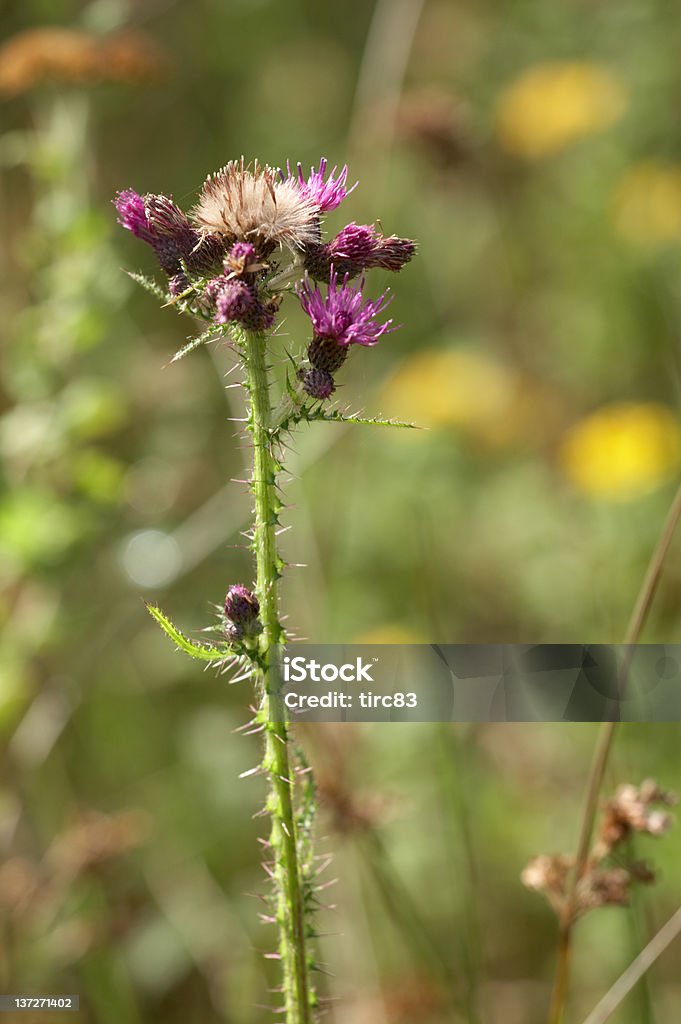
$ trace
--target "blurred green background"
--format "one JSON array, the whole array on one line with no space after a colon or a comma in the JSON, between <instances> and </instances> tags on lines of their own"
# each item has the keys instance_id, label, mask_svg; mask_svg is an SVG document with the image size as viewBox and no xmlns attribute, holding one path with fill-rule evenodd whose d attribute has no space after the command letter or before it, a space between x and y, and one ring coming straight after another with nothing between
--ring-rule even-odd
<instances>
[{"instance_id":1,"label":"blurred green background","mask_svg":"<svg viewBox=\"0 0 681 1024\"><path fill-rule=\"evenodd\" d=\"M241 154L267 162L347 163L359 187L327 224L332 231L352 218L419 241L420 255L399 277L373 276L372 295L391 283L399 331L347 361L340 401L369 413L411 418L430 429L409 433L319 424L301 430L290 453L284 555L295 564L283 582L283 603L293 631L317 641L610 642L621 638L681 466L679 323L681 319L681 26L675 6L663 0L565 1L368 0L324 5L307 0L94 0L1 2L0 272L0 568L2 780L0 790L0 989L81 993L85 1022L257 1022L275 1019L262 1008L275 975L261 954L273 941L249 892L265 891L259 859L261 780L236 777L257 762L257 741L232 734L246 719L250 695L175 654L143 610L142 597L154 599L188 631L208 625L229 583L252 578L243 540L251 502L242 484L249 450L228 417L242 415L239 393L223 390L232 355L213 347L165 368L192 328L135 287L121 268L155 271L151 254L117 227L110 199L118 188L170 193L188 207L206 174ZM399 1024L452 1020L443 991L453 984L467 1020L513 1024L544 1019L554 955L556 922L540 897L522 889L519 872L533 853L573 850L594 725L308 727L303 739L321 781L320 851L335 853L320 955L332 977L320 980L333 1024ZM628 909L600 910L579 926L570 1021L579 1021L681 898L679 833L640 846L660 866L660 880ZM620 735L608 784L650 776L681 791L678 726L627 726ZM667 954L613 1020L663 1024L681 1016L678 949ZM681 563L674 548L646 640L678 641ZM289 299L280 350L305 341L303 318Z\"/></svg>"}]
</instances>

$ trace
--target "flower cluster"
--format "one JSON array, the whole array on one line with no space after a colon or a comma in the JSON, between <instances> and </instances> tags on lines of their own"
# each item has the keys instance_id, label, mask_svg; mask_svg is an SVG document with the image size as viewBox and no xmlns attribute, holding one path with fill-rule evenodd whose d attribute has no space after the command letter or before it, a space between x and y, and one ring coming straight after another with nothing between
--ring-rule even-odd
<instances>
[{"instance_id":1,"label":"flower cluster","mask_svg":"<svg viewBox=\"0 0 681 1024\"><path fill-rule=\"evenodd\" d=\"M675 796L664 791L652 780L645 780L639 787L627 783L618 787L613 798L605 803L598 839L594 852L598 859L609 856L614 849L636 832L658 837L664 835L673 823L672 815L660 807L673 806L676 802Z\"/></svg>"},{"instance_id":2,"label":"flower cluster","mask_svg":"<svg viewBox=\"0 0 681 1024\"><path fill-rule=\"evenodd\" d=\"M281 299L275 288L280 279L299 280L296 291L302 307L311 320L313 335L297 375L303 394L323 401L335 392L334 374L346 359L350 345L371 346L393 328L392 321L378 322L389 301L384 293L375 301L364 297L365 280L349 283L373 267L397 272L414 256L415 242L395 236L386 237L373 225L348 224L329 242L322 241L322 215L336 209L356 186L348 187L348 166L328 168L325 158L306 176L301 165L283 170L256 163L247 166L243 159L231 162L206 179L194 208L187 215L168 196L121 191L115 200L119 223L151 247L168 279L168 296L181 310L219 325L238 325L251 332L270 332L275 326ZM282 274L278 261L288 252L292 262ZM325 295L311 281L327 284Z\"/></svg>"},{"instance_id":3,"label":"flower cluster","mask_svg":"<svg viewBox=\"0 0 681 1024\"><path fill-rule=\"evenodd\" d=\"M613 798L604 803L597 836L582 875L577 881L575 911L576 915L581 915L592 909L609 905L629 905L631 886L636 883L650 884L655 881L655 872L645 861L631 859L626 848L627 841L635 832L657 837L664 835L674 822L671 815L656 805L671 806L677 801L675 795L663 791L653 780L646 780L639 787L629 784L618 787ZM569 880L575 868L575 859L561 854L552 855L542 854L532 859L522 873L522 880L526 887L542 893L559 916L566 911Z\"/></svg>"}]
</instances>

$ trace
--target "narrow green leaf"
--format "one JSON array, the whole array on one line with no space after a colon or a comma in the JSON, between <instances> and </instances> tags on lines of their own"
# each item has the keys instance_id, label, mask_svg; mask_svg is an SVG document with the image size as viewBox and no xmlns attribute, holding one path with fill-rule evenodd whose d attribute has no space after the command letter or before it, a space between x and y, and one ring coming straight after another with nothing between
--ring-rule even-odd
<instances>
[{"instance_id":1,"label":"narrow green leaf","mask_svg":"<svg viewBox=\"0 0 681 1024\"><path fill-rule=\"evenodd\" d=\"M414 423L376 417L366 417L355 414L344 414L337 410L314 409L310 411L309 420L315 420L333 422L354 423L358 424L397 428L398 429L423 429Z\"/></svg>"},{"instance_id":2,"label":"narrow green leaf","mask_svg":"<svg viewBox=\"0 0 681 1024\"><path fill-rule=\"evenodd\" d=\"M355 413L351 414L344 413L337 409L331 410L324 409L319 405L308 406L304 405L289 414L278 422L272 430L271 435L273 440L277 440L280 434L290 430L292 426L302 422L315 422L320 421L367 425L399 429L423 429L414 423L378 417L365 417Z\"/></svg>"},{"instance_id":3,"label":"narrow green leaf","mask_svg":"<svg viewBox=\"0 0 681 1024\"><path fill-rule=\"evenodd\" d=\"M165 301L168 298L166 292L152 279L140 273L136 272L127 271L128 276L148 292L156 297Z\"/></svg>"},{"instance_id":4,"label":"narrow green leaf","mask_svg":"<svg viewBox=\"0 0 681 1024\"><path fill-rule=\"evenodd\" d=\"M178 648L193 658L210 662L222 660L230 653L228 649L221 649L212 645L195 642L181 632L163 612L158 606L145 602L146 608L162 629L174 642Z\"/></svg>"},{"instance_id":5,"label":"narrow green leaf","mask_svg":"<svg viewBox=\"0 0 681 1024\"><path fill-rule=\"evenodd\" d=\"M175 363L191 352L202 345L207 343L212 340L218 338L222 335L222 331L214 328L210 328L195 338L190 339L186 345L176 352L170 361L170 364Z\"/></svg>"}]
</instances>

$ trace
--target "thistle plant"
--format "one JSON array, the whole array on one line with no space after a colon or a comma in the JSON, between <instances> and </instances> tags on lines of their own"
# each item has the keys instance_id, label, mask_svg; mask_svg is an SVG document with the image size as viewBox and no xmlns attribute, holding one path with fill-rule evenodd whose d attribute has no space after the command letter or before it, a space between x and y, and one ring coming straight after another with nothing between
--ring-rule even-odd
<instances>
[{"instance_id":1,"label":"thistle plant","mask_svg":"<svg viewBox=\"0 0 681 1024\"><path fill-rule=\"evenodd\" d=\"M311 917L318 899L311 834L314 811L314 787L304 755L292 744L282 697L279 652L285 639L276 586L285 566L276 544L283 504L279 486L284 438L299 424L319 420L409 426L347 412L329 404L335 392L337 376L353 347L370 348L396 327L384 314L391 298L386 292L373 300L365 295L365 272L375 267L397 272L415 255L414 241L384 234L374 226L350 223L329 241L322 238L322 215L337 208L349 195L348 167L328 169L325 159L306 176L300 164L282 169L246 163L242 157L206 179L194 208L186 214L167 196L121 191L114 200L120 224L151 247L165 276L162 284L138 274L131 275L164 303L206 325L174 356L174 362L208 341L227 344L242 367L248 407L247 427L252 439L251 490L255 501L251 545L255 561L255 583L230 585L211 642L187 637L157 606L147 606L156 620L181 651L233 674L234 681L252 680L256 692L252 720L244 729L263 734L264 757L258 768L269 779L265 811L271 821L265 868L272 881L271 911L265 918L278 927L278 947L273 956L280 960L285 1024L310 1024L319 1001L309 978L316 965L310 945L316 934ZM311 322L311 335L299 352L284 352L276 330L285 293L295 296ZM277 357L286 363L285 383L276 397L272 367Z\"/></svg>"}]
</instances>

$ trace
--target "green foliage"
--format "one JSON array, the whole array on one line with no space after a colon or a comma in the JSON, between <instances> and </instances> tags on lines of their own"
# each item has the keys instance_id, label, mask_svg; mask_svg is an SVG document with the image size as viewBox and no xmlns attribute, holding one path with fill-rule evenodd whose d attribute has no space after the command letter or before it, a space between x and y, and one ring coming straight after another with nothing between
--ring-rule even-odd
<instances>
[{"instance_id":1,"label":"green foliage","mask_svg":"<svg viewBox=\"0 0 681 1024\"><path fill-rule=\"evenodd\" d=\"M147 610L168 637L176 644L177 648L193 658L216 664L223 662L228 657L234 654L233 649L227 644L219 647L204 643L194 641L179 630L158 606L146 602Z\"/></svg>"},{"instance_id":2,"label":"green foliage","mask_svg":"<svg viewBox=\"0 0 681 1024\"><path fill-rule=\"evenodd\" d=\"M223 331L213 326L198 336L189 340L184 346L175 353L170 362L174 363L180 360L199 347L223 336Z\"/></svg>"},{"instance_id":3,"label":"green foliage","mask_svg":"<svg viewBox=\"0 0 681 1024\"><path fill-rule=\"evenodd\" d=\"M303 422L328 422L376 426L400 429L420 429L417 424L393 419L365 416L358 413L350 413L339 410L318 405L310 406L304 405L275 428L274 433L291 430L293 426Z\"/></svg>"},{"instance_id":4,"label":"green foliage","mask_svg":"<svg viewBox=\"0 0 681 1024\"><path fill-rule=\"evenodd\" d=\"M126 271L127 275L135 282L151 295L165 302L168 298L167 292L158 285L158 283L148 276L139 272Z\"/></svg>"}]
</instances>

